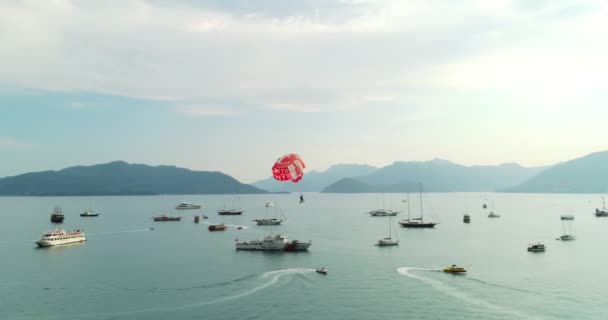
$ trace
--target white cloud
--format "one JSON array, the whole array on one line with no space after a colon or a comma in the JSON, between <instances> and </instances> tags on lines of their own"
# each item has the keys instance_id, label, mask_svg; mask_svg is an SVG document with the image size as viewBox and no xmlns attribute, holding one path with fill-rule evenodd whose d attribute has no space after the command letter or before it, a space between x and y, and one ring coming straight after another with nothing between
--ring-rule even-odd
<instances>
[{"instance_id":1,"label":"white cloud","mask_svg":"<svg viewBox=\"0 0 608 320\"><path fill-rule=\"evenodd\" d=\"M239 115L239 112L233 108L220 106L177 106L173 109L180 113L190 116L210 117L219 116L235 116Z\"/></svg>"},{"instance_id":2,"label":"white cloud","mask_svg":"<svg viewBox=\"0 0 608 320\"><path fill-rule=\"evenodd\" d=\"M31 148L35 147L35 145L29 142L23 141L8 137L0 137L0 148L3 149L24 149Z\"/></svg>"}]
</instances>

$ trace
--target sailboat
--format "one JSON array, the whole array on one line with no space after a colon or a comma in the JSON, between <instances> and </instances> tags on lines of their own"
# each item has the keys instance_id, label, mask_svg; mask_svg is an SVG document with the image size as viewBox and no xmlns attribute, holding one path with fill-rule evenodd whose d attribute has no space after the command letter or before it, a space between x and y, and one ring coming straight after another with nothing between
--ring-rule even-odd
<instances>
[{"instance_id":1,"label":"sailboat","mask_svg":"<svg viewBox=\"0 0 608 320\"><path fill-rule=\"evenodd\" d=\"M423 213L423 204L421 187L421 183L419 183L420 202L421 210L421 216L420 218L410 219L409 216L409 209L408 212L408 219L399 221L399 223L402 227L409 228L434 228L434 226L438 223L432 222L424 222ZM408 203L408 209L409 207L409 201Z\"/></svg>"},{"instance_id":2,"label":"sailboat","mask_svg":"<svg viewBox=\"0 0 608 320\"><path fill-rule=\"evenodd\" d=\"M595 216L598 217L608 217L608 211L606 211L605 201L605 197L602 197L603 203L603 209L601 210L600 211L597 207L595 211Z\"/></svg>"},{"instance_id":3,"label":"sailboat","mask_svg":"<svg viewBox=\"0 0 608 320\"><path fill-rule=\"evenodd\" d=\"M488 218L499 218L500 216L499 214L495 214L494 211L494 201L492 201L492 205L489 215L488 213Z\"/></svg>"},{"instance_id":4,"label":"sailboat","mask_svg":"<svg viewBox=\"0 0 608 320\"><path fill-rule=\"evenodd\" d=\"M279 225L284 221L283 219L279 219L278 214L278 210L279 210L276 205L272 202L269 202L265 205L266 209L266 213L265 218L255 219L251 221L255 221L258 225ZM270 207L274 207L275 217L276 218L268 218L268 208ZM273 204L271 206L267 205L269 204Z\"/></svg>"},{"instance_id":5,"label":"sailboat","mask_svg":"<svg viewBox=\"0 0 608 320\"><path fill-rule=\"evenodd\" d=\"M224 209L226 208L217 211L218 214L221 215L241 215L244 211L235 209L235 193L236 195L235 188L237 187L233 186L232 205L232 209Z\"/></svg>"},{"instance_id":6,"label":"sailboat","mask_svg":"<svg viewBox=\"0 0 608 320\"><path fill-rule=\"evenodd\" d=\"M570 240L574 240L577 238L573 235L572 230L572 221L574 220L574 216L570 215L562 215L560 218L562 221L563 230L564 234L557 239L566 241ZM566 231L566 222L564 221L568 221L568 234Z\"/></svg>"},{"instance_id":7,"label":"sailboat","mask_svg":"<svg viewBox=\"0 0 608 320\"><path fill-rule=\"evenodd\" d=\"M400 211L395 211L392 209L385 209L384 202L384 198L383 196L382 203L382 207L383 208L374 210L367 212L372 216L396 216L399 212Z\"/></svg>"},{"instance_id":8,"label":"sailboat","mask_svg":"<svg viewBox=\"0 0 608 320\"><path fill-rule=\"evenodd\" d=\"M391 216L389 216L389 236L385 238L382 238L377 241L376 246L394 246L399 244L399 239L394 240L393 238L392 240L392 229Z\"/></svg>"}]
</instances>

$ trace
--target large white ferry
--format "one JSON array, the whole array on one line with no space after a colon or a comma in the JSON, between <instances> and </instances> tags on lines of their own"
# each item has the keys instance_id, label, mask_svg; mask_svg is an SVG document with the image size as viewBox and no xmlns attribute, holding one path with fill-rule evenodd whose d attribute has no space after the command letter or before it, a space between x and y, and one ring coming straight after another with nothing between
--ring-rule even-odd
<instances>
[{"instance_id":1,"label":"large white ferry","mask_svg":"<svg viewBox=\"0 0 608 320\"><path fill-rule=\"evenodd\" d=\"M62 229L55 229L57 230L49 231L42 235L40 240L35 242L39 247L47 247L51 246L68 244L86 241L86 237L84 231L80 230L76 230L71 232L67 232Z\"/></svg>"}]
</instances>

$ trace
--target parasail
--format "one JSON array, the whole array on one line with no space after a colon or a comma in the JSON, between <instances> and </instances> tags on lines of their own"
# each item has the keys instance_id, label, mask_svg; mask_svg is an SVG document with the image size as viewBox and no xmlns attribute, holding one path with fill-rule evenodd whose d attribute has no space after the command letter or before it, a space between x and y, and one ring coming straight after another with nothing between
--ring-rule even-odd
<instances>
[{"instance_id":1,"label":"parasail","mask_svg":"<svg viewBox=\"0 0 608 320\"><path fill-rule=\"evenodd\" d=\"M303 177L305 165L303 161L299 155L295 154L287 154L278 159L275 163L272 168L273 177L277 180L281 181L285 181L290 180L295 183L299 182Z\"/></svg>"}]
</instances>

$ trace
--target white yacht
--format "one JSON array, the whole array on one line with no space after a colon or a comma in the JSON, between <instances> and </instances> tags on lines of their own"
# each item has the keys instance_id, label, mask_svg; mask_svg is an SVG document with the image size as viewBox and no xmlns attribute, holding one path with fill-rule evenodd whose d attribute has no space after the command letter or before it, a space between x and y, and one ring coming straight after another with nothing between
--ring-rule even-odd
<instances>
[{"instance_id":1,"label":"white yacht","mask_svg":"<svg viewBox=\"0 0 608 320\"><path fill-rule=\"evenodd\" d=\"M55 229L57 230L47 232L41 236L41 240L34 242L40 247L48 247L52 246L61 245L86 241L86 237L84 231L80 230L76 230L71 232L67 232L62 229Z\"/></svg>"},{"instance_id":2,"label":"white yacht","mask_svg":"<svg viewBox=\"0 0 608 320\"><path fill-rule=\"evenodd\" d=\"M178 210L196 209L200 209L202 206L203 205L189 203L183 202L176 206L177 211Z\"/></svg>"},{"instance_id":3,"label":"white yacht","mask_svg":"<svg viewBox=\"0 0 608 320\"><path fill-rule=\"evenodd\" d=\"M262 240L256 240L241 242L236 242L236 250L283 250L285 247L288 241L286 237L279 234L275 235L271 234L267 236Z\"/></svg>"},{"instance_id":4,"label":"white yacht","mask_svg":"<svg viewBox=\"0 0 608 320\"><path fill-rule=\"evenodd\" d=\"M376 209L378 210L369 211L369 214L372 216L395 216L400 212L389 209Z\"/></svg>"}]
</instances>

